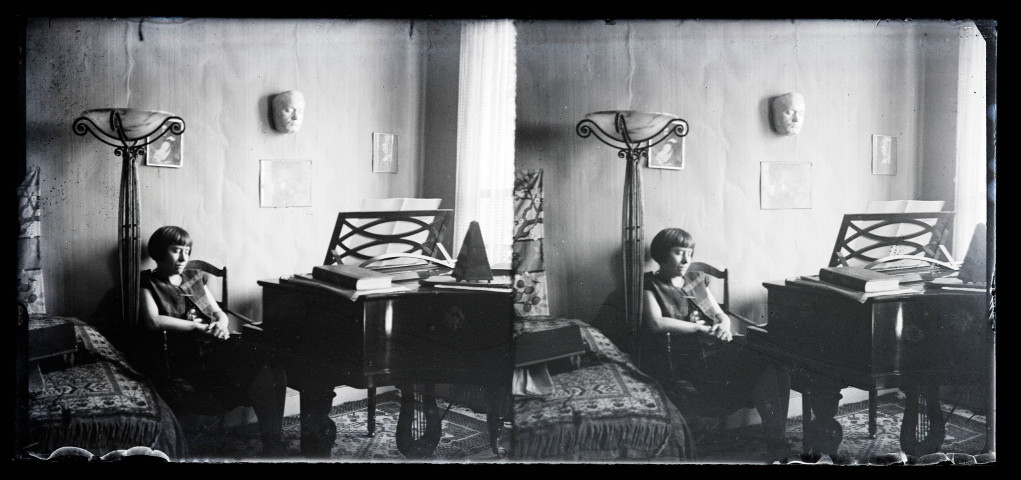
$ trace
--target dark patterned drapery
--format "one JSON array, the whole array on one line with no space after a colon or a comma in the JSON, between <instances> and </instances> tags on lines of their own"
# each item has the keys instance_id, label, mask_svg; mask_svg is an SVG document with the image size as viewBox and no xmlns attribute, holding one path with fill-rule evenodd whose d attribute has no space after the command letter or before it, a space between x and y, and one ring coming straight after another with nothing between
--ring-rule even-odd
<instances>
[{"instance_id":1,"label":"dark patterned drapery","mask_svg":"<svg viewBox=\"0 0 1021 480\"><path fill-rule=\"evenodd\" d=\"M514 187L514 219L513 242L514 308L518 317L545 316L549 315L549 307L546 276L543 254L544 231L543 226L543 170L516 171Z\"/></svg>"}]
</instances>

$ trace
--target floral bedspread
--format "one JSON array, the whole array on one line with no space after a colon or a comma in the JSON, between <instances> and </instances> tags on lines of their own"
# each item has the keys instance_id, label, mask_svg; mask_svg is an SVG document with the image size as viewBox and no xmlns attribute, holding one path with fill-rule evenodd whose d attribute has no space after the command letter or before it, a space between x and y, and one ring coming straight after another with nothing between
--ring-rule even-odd
<instances>
[{"instance_id":1,"label":"floral bedspread","mask_svg":"<svg viewBox=\"0 0 1021 480\"><path fill-rule=\"evenodd\" d=\"M680 459L684 457L686 428L682 417L668 400L659 384L636 368L627 355L622 352L600 331L579 320L547 317L532 317L516 320L515 335L578 324L591 352L583 355L579 368L552 375L555 392L545 397L515 397L513 456L519 459L570 460L617 460Z\"/></svg>"},{"instance_id":2,"label":"floral bedspread","mask_svg":"<svg viewBox=\"0 0 1021 480\"><path fill-rule=\"evenodd\" d=\"M40 314L31 316L30 321L65 321L73 323L79 350L65 367L50 371L35 365L34 380L29 382L29 451L46 454L62 447L80 447L98 456L117 450L140 446L157 449L172 457L183 452L183 439L176 419L145 377L130 366L121 354L95 328L76 318Z\"/></svg>"}]
</instances>

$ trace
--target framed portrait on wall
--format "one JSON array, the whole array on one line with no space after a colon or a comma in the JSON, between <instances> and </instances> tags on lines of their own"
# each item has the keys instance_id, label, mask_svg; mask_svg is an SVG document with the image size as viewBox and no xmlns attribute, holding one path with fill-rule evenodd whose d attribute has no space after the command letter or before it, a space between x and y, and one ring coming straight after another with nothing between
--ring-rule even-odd
<instances>
[{"instance_id":1,"label":"framed portrait on wall","mask_svg":"<svg viewBox=\"0 0 1021 480\"><path fill-rule=\"evenodd\" d=\"M884 135L872 135L872 173L875 175L896 175L897 171L897 148L896 137Z\"/></svg>"},{"instance_id":2,"label":"framed portrait on wall","mask_svg":"<svg viewBox=\"0 0 1021 480\"><path fill-rule=\"evenodd\" d=\"M183 136L173 134L169 132L156 141L146 145L146 166L164 167L181 168L183 161Z\"/></svg>"},{"instance_id":3,"label":"framed portrait on wall","mask_svg":"<svg viewBox=\"0 0 1021 480\"><path fill-rule=\"evenodd\" d=\"M372 171L375 173L397 173L398 164L397 163L397 140L396 135L387 133L373 133L373 150Z\"/></svg>"},{"instance_id":4,"label":"framed portrait on wall","mask_svg":"<svg viewBox=\"0 0 1021 480\"><path fill-rule=\"evenodd\" d=\"M671 137L666 140L649 148L648 153L647 164L649 168L680 170L685 169L685 158L684 137Z\"/></svg>"},{"instance_id":5,"label":"framed portrait on wall","mask_svg":"<svg viewBox=\"0 0 1021 480\"><path fill-rule=\"evenodd\" d=\"M811 162L760 162L760 209L806 209L811 208Z\"/></svg>"},{"instance_id":6,"label":"framed portrait on wall","mask_svg":"<svg viewBox=\"0 0 1021 480\"><path fill-rule=\"evenodd\" d=\"M260 160L260 207L311 207L311 160Z\"/></svg>"}]
</instances>

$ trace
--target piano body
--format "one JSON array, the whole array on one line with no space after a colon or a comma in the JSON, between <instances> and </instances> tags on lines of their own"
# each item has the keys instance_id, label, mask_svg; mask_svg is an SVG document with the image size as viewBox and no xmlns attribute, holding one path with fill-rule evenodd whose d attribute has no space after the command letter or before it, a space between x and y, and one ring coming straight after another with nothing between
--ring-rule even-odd
<instances>
[{"instance_id":1,"label":"piano body","mask_svg":"<svg viewBox=\"0 0 1021 480\"><path fill-rule=\"evenodd\" d=\"M511 293L478 290L438 289L420 286L416 280L402 283L406 291L366 294L353 299L333 291L274 279L258 281L262 289L263 313L262 331L247 335L247 343L269 352L281 360L287 370L289 386L300 392L301 447L304 456L328 458L336 435L335 425L328 415L336 387L342 385L369 390L369 435L374 434L375 388L395 384L402 392L402 408L398 426L398 448L408 457L429 457L438 442L440 422L431 388L435 384L454 384L484 387L490 401L488 416L492 447L496 450L502 425L502 402L509 398L513 372ZM416 222L415 217L426 219L418 224L429 234L424 253L419 241L409 254L429 256L442 227L446 210L404 212L341 212L329 252L345 251L335 247L346 237L342 225L379 225L379 219ZM417 424L410 414L425 414L429 427L423 432L408 430ZM379 238L365 243L375 245L394 238ZM394 237L408 239L407 231ZM348 254L357 254L357 249L347 249Z\"/></svg>"},{"instance_id":2,"label":"piano body","mask_svg":"<svg viewBox=\"0 0 1021 480\"><path fill-rule=\"evenodd\" d=\"M945 438L945 419L939 403L940 386L964 386L985 394L985 410L993 412L994 377L992 372L994 332L990 323L988 290L981 288L973 290L929 289L919 282L912 293L877 296L861 301L832 291L780 281L763 283L768 293L767 333L750 332L748 340L758 348L786 361L792 368L792 388L802 393L805 452L836 454L843 434L835 418L842 388L850 386L870 392L870 437L875 435L877 389L900 388L907 396L901 434L901 449L914 456L938 451ZM935 252L942 230L950 212L931 214L876 214L846 215L834 255L835 264L845 264L848 259L883 262L864 253L876 247L847 248L847 238L872 238L888 245L917 246L923 252ZM931 241L923 243L913 241L917 236L878 236L874 229L906 221L927 226ZM954 274L935 262L933 267L910 268L911 272L928 271L935 277ZM991 417L987 429L987 449L994 449L994 423Z\"/></svg>"},{"instance_id":3,"label":"piano body","mask_svg":"<svg viewBox=\"0 0 1021 480\"><path fill-rule=\"evenodd\" d=\"M499 402L510 395L513 371L511 296L505 293L417 288L405 292L367 295L352 301L340 295L282 283L277 280L263 280L263 331L252 335L249 343L268 350L282 360L287 371L289 386L300 392L301 448L306 456L328 456L336 434L334 423L328 416L336 386L344 385L369 390L369 435L374 432L374 396L376 387L394 385L400 387L405 400L410 400L409 390L435 384L461 384L485 387L493 405L488 414L492 444L497 445L501 425Z\"/></svg>"}]
</instances>

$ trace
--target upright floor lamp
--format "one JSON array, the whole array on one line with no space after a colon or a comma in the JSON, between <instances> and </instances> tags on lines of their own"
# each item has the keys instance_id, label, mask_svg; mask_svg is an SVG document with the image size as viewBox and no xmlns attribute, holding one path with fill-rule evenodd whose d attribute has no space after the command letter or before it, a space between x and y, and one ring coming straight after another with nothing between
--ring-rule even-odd
<instances>
[{"instance_id":1,"label":"upright floor lamp","mask_svg":"<svg viewBox=\"0 0 1021 480\"><path fill-rule=\"evenodd\" d=\"M86 111L74 121L72 127L75 134L83 136L88 132L104 143L113 147L115 155L122 158L122 166L119 199L119 253L121 306L122 320L130 333L134 333L137 326L139 295L140 240L139 219L139 201L135 160L146 155L146 147L169 132L178 136L185 131L184 120L167 112L120 108L105 108Z\"/></svg>"},{"instance_id":2,"label":"upright floor lamp","mask_svg":"<svg viewBox=\"0 0 1021 480\"><path fill-rule=\"evenodd\" d=\"M642 158L648 158L648 149L672 136L683 137L688 133L688 123L672 114L642 112L625 110L590 112L576 127L577 134L584 139L592 135L602 142L618 150L618 157L626 160L626 170L623 201L622 255L624 278L624 305L628 338L625 347L636 361L640 361L637 339L642 320L642 302L644 255L642 224L644 202L641 183L640 162Z\"/></svg>"}]
</instances>

